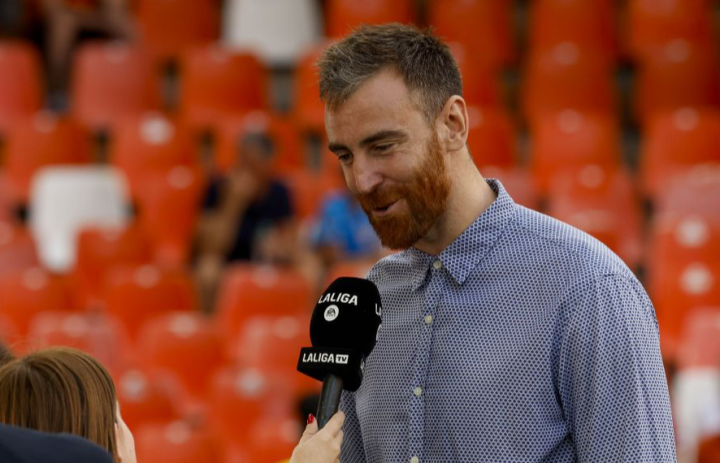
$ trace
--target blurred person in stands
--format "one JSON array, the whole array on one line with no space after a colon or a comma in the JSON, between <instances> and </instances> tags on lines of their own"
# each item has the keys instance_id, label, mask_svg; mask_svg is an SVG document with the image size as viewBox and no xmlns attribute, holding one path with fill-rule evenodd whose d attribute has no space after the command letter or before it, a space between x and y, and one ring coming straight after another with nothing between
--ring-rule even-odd
<instances>
[{"instance_id":1,"label":"blurred person in stands","mask_svg":"<svg viewBox=\"0 0 720 463\"><path fill-rule=\"evenodd\" d=\"M130 40L136 35L129 10L128 0L39 0L45 28L45 50L47 58L48 75L49 104L52 109L64 110L66 105L66 95L72 58L72 50L79 38L96 38Z\"/></svg>"},{"instance_id":2,"label":"blurred person in stands","mask_svg":"<svg viewBox=\"0 0 720 463\"><path fill-rule=\"evenodd\" d=\"M212 309L217 288L224 266L229 262L246 261L285 265L295 264L298 245L297 228L295 223L290 193L287 186L273 174L273 169L276 147L269 135L261 133L249 133L241 139L236 166L225 176L213 179L209 185L204 202L204 211L199 220L195 243L196 255L196 277L203 307L207 312Z\"/></svg>"},{"instance_id":3,"label":"blurred person in stands","mask_svg":"<svg viewBox=\"0 0 720 463\"><path fill-rule=\"evenodd\" d=\"M136 461L133 435L127 427L122 418L114 384L107 370L92 356L78 350L57 347L32 353L9 362L0 368L0 423L48 432L73 434L86 438L109 452L116 462L132 463Z\"/></svg>"},{"instance_id":4,"label":"blurred person in stands","mask_svg":"<svg viewBox=\"0 0 720 463\"><path fill-rule=\"evenodd\" d=\"M72 434L86 438L109 452L117 463L136 463L134 437L122 418L114 384L107 370L94 357L74 349L57 347L32 353L11 361L0 368L0 423L47 432ZM337 460L342 439L343 414L338 412L320 433L317 429L317 424L310 420L301 440L294 452L290 463L331 463Z\"/></svg>"},{"instance_id":5,"label":"blurred person in stands","mask_svg":"<svg viewBox=\"0 0 720 463\"><path fill-rule=\"evenodd\" d=\"M345 463L386 461L425 462L447 461L608 462L676 462L675 442L667 383L660 353L658 327L653 305L635 276L619 258L594 238L561 222L516 204L498 179L482 178L467 147L469 122L460 71L447 46L430 32L396 24L362 27L326 49L319 60L320 94L326 105L325 123L330 150L337 155L350 191L357 197L384 246L402 251L378 261L367 277L378 286L383 303L383 325L372 353L365 362L363 385L355 392L342 392L341 408L347 415L341 461Z\"/></svg>"}]
</instances>

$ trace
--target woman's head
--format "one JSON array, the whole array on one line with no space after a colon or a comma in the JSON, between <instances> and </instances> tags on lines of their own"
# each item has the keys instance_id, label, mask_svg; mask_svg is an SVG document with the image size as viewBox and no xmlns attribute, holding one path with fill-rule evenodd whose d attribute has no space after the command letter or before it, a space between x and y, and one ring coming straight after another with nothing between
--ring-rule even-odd
<instances>
[{"instance_id":1,"label":"woman's head","mask_svg":"<svg viewBox=\"0 0 720 463\"><path fill-rule=\"evenodd\" d=\"M118 422L124 427L117 411L117 397L113 381L105 368L96 360L88 354L70 348L53 348L26 355L10 362L0 368L0 422L47 432L67 432L87 438L106 449L118 460Z\"/></svg>"}]
</instances>

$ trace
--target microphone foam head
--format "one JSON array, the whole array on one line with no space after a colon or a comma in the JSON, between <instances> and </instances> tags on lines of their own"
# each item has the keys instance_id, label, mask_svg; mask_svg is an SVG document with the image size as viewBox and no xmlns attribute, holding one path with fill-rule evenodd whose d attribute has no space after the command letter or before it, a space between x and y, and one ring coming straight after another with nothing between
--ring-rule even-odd
<instances>
[{"instance_id":1,"label":"microphone foam head","mask_svg":"<svg viewBox=\"0 0 720 463\"><path fill-rule=\"evenodd\" d=\"M314 347L324 347L343 348L357 350L367 357L374 347L381 322L381 316L382 310L379 292L375 284L368 280L359 278L341 277L332 282L320 298L316 305L311 319L310 332L311 341Z\"/></svg>"}]
</instances>

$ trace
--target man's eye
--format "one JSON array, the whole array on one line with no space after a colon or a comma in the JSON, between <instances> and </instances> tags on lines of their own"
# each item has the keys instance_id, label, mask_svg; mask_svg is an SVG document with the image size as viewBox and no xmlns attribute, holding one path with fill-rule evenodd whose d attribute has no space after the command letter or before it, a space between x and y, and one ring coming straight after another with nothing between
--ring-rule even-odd
<instances>
[{"instance_id":1,"label":"man's eye","mask_svg":"<svg viewBox=\"0 0 720 463\"><path fill-rule=\"evenodd\" d=\"M351 160L351 155L346 153L347 154L338 154L337 157L340 162L343 163L349 162L350 158Z\"/></svg>"},{"instance_id":2,"label":"man's eye","mask_svg":"<svg viewBox=\"0 0 720 463\"><path fill-rule=\"evenodd\" d=\"M376 151L381 152L385 152L390 150L394 145L395 144L383 144L381 145L377 145L375 148Z\"/></svg>"}]
</instances>

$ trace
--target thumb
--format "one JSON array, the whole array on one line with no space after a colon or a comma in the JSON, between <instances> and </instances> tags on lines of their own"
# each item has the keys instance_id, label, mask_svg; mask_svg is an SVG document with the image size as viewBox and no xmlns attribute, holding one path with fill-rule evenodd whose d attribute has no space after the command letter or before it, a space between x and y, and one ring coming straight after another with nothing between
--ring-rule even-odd
<instances>
[{"instance_id":1,"label":"thumb","mask_svg":"<svg viewBox=\"0 0 720 463\"><path fill-rule=\"evenodd\" d=\"M318 425L316 420L313 414L308 415L308 422L306 427L303 433L299 445L303 444L318 432Z\"/></svg>"}]
</instances>

